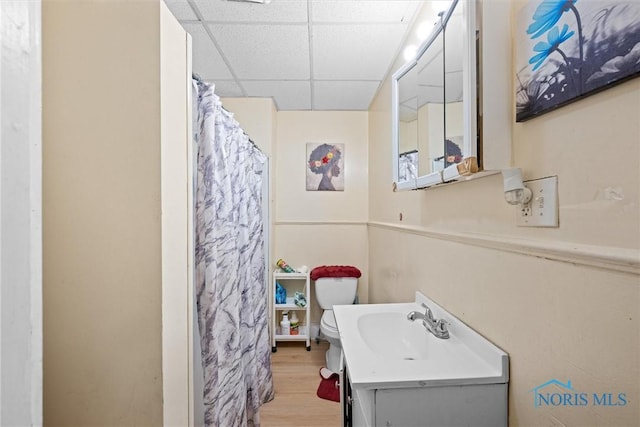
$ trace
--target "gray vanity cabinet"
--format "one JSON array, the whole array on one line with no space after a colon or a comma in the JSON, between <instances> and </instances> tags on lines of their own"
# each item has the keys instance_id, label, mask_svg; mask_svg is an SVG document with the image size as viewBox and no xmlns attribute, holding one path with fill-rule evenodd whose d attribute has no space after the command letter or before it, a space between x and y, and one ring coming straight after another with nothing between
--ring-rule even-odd
<instances>
[{"instance_id":1,"label":"gray vanity cabinet","mask_svg":"<svg viewBox=\"0 0 640 427\"><path fill-rule=\"evenodd\" d=\"M402 388L370 388L354 387L349 379L348 370L345 365L343 376L342 402L344 419L343 426L360 427L423 427L456 427L465 425L493 427L507 426L507 384L487 384Z\"/></svg>"},{"instance_id":2,"label":"gray vanity cabinet","mask_svg":"<svg viewBox=\"0 0 640 427\"><path fill-rule=\"evenodd\" d=\"M344 426L417 427L506 427L508 422L508 401L509 359L506 353L420 292L416 292L415 301L409 303L363 304L333 307L342 345L341 382ZM425 319L436 319L447 324L448 338L443 338L434 330L415 320L418 316Z\"/></svg>"}]
</instances>

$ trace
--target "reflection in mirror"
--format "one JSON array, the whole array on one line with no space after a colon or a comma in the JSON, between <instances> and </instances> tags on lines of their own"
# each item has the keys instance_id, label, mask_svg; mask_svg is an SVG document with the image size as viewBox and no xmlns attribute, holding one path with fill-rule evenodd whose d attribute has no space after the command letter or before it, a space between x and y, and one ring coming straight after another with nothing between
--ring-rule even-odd
<instances>
[{"instance_id":1,"label":"reflection in mirror","mask_svg":"<svg viewBox=\"0 0 640 427\"><path fill-rule=\"evenodd\" d=\"M449 181L478 172L477 154L476 111L476 53L475 0L452 0L448 9L426 20L434 25L432 32L419 48L415 58L395 72L392 79L392 102L394 173L394 188L402 190L427 187ZM427 8L442 2L424 2Z\"/></svg>"},{"instance_id":2,"label":"reflection in mirror","mask_svg":"<svg viewBox=\"0 0 640 427\"><path fill-rule=\"evenodd\" d=\"M464 48L463 37L465 33L462 29L464 28L463 2L458 2L446 23L444 33L446 58L445 59L445 113L444 117L445 131L444 155L441 161L444 168L459 162L463 159L462 149L464 145L464 120L463 83L463 56Z\"/></svg>"},{"instance_id":3,"label":"reflection in mirror","mask_svg":"<svg viewBox=\"0 0 640 427\"><path fill-rule=\"evenodd\" d=\"M418 175L417 171L418 157L418 150L411 150L404 152L400 153L399 158L399 181L406 181L415 180Z\"/></svg>"},{"instance_id":4,"label":"reflection in mirror","mask_svg":"<svg viewBox=\"0 0 640 427\"><path fill-rule=\"evenodd\" d=\"M430 34L418 51L417 58L406 64L393 75L392 82L393 151L394 161L394 188L398 189L419 188L441 182L440 174L433 172L434 158L443 156L444 126L443 118L444 106L444 78L442 49L443 45L439 20Z\"/></svg>"},{"instance_id":5,"label":"reflection in mirror","mask_svg":"<svg viewBox=\"0 0 640 427\"><path fill-rule=\"evenodd\" d=\"M417 84L416 80L417 70L414 66L404 75L398 86L398 149L399 153L398 160L398 181L402 182L412 180L414 182L418 175L418 130L417 126L418 110L416 91Z\"/></svg>"},{"instance_id":6,"label":"reflection in mirror","mask_svg":"<svg viewBox=\"0 0 640 427\"><path fill-rule=\"evenodd\" d=\"M419 176L427 175L438 170L436 159L443 156L444 151L443 142L445 133L444 128L444 75L443 38L442 32L438 32L436 37L419 59L415 68L417 72L417 86L416 90L418 107L418 130Z\"/></svg>"}]
</instances>

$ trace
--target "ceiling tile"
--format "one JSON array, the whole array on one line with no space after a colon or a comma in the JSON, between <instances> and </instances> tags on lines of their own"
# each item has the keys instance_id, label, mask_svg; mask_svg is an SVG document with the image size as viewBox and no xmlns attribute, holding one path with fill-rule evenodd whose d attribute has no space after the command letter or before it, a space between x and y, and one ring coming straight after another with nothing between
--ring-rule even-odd
<instances>
[{"instance_id":1,"label":"ceiling tile","mask_svg":"<svg viewBox=\"0 0 640 427\"><path fill-rule=\"evenodd\" d=\"M254 96L261 97L269 97L273 98L277 108L279 111L286 110L311 110L310 81L243 81L242 84L246 91Z\"/></svg>"},{"instance_id":2,"label":"ceiling tile","mask_svg":"<svg viewBox=\"0 0 640 427\"><path fill-rule=\"evenodd\" d=\"M358 22L374 22L379 23L384 22L407 23L411 21L418 8L424 2L419 0L409 1L354 0L311 0L311 21L315 23L318 22L347 22L351 23Z\"/></svg>"},{"instance_id":3,"label":"ceiling tile","mask_svg":"<svg viewBox=\"0 0 640 427\"><path fill-rule=\"evenodd\" d=\"M214 93L221 97L241 97L245 95L239 85L233 80L206 80L210 83L215 84Z\"/></svg>"},{"instance_id":4,"label":"ceiling tile","mask_svg":"<svg viewBox=\"0 0 640 427\"><path fill-rule=\"evenodd\" d=\"M444 102L444 90L442 85L438 86L435 85L431 86L418 86L416 91L419 105L423 105L426 103L436 103L440 104Z\"/></svg>"},{"instance_id":5,"label":"ceiling tile","mask_svg":"<svg viewBox=\"0 0 640 427\"><path fill-rule=\"evenodd\" d=\"M178 20L197 20L198 18L191 7L187 0L164 0L166 5L173 14Z\"/></svg>"},{"instance_id":6,"label":"ceiling tile","mask_svg":"<svg viewBox=\"0 0 640 427\"><path fill-rule=\"evenodd\" d=\"M307 25L220 25L208 24L220 47L237 77L241 79L272 80L304 80L309 79L310 75L309 47Z\"/></svg>"},{"instance_id":7,"label":"ceiling tile","mask_svg":"<svg viewBox=\"0 0 640 427\"><path fill-rule=\"evenodd\" d=\"M191 34L192 38L192 66L193 72L197 74L202 78L206 80L218 80L233 79L233 77L202 24L195 24L183 23L182 25L187 32Z\"/></svg>"},{"instance_id":8,"label":"ceiling tile","mask_svg":"<svg viewBox=\"0 0 640 427\"><path fill-rule=\"evenodd\" d=\"M405 33L413 21L415 13L427 2L415 0L272 0L270 4L247 3L225 0L164 0L185 29L193 36L193 71L205 80L216 84L216 94L222 97L272 97L278 110L367 110L382 80L387 74L405 39ZM314 20L311 26L307 23L309 16Z\"/></svg>"},{"instance_id":9,"label":"ceiling tile","mask_svg":"<svg viewBox=\"0 0 640 427\"><path fill-rule=\"evenodd\" d=\"M417 115L417 110L415 105L417 102L417 97L414 97L405 104L401 103L399 105L399 109L398 114L400 121L410 122L416 119Z\"/></svg>"},{"instance_id":10,"label":"ceiling tile","mask_svg":"<svg viewBox=\"0 0 640 427\"><path fill-rule=\"evenodd\" d=\"M368 110L370 104L377 90L380 83L379 81L373 82L369 81L365 82L361 81L350 82L338 81L316 81L313 85L313 104L312 106L314 110Z\"/></svg>"},{"instance_id":11,"label":"ceiling tile","mask_svg":"<svg viewBox=\"0 0 640 427\"><path fill-rule=\"evenodd\" d=\"M300 0L274 0L268 4L246 3L234 1L222 0L195 0L194 3L205 21L216 22L226 22L263 23L267 22L274 23L307 23L307 2Z\"/></svg>"},{"instance_id":12,"label":"ceiling tile","mask_svg":"<svg viewBox=\"0 0 640 427\"><path fill-rule=\"evenodd\" d=\"M421 57L416 66L417 73L416 87L419 100L417 104L421 105L427 102L434 102L439 103L443 102L444 84L443 56L442 53L442 38L440 37L433 42L423 56Z\"/></svg>"},{"instance_id":13,"label":"ceiling tile","mask_svg":"<svg viewBox=\"0 0 640 427\"><path fill-rule=\"evenodd\" d=\"M387 72L391 62L396 56L406 28L402 25L390 24L358 24L356 25L314 25L312 34L313 44L313 78L328 80L333 79L350 80L381 80Z\"/></svg>"}]
</instances>

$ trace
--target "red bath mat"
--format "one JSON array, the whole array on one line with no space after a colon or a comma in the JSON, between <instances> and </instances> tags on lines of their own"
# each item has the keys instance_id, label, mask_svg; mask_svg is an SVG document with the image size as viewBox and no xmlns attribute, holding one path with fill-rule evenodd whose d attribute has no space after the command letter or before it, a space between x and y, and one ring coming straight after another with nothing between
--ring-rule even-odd
<instances>
[{"instance_id":1,"label":"red bath mat","mask_svg":"<svg viewBox=\"0 0 640 427\"><path fill-rule=\"evenodd\" d=\"M318 388L317 392L317 396L323 399L339 402L340 400L339 374L333 372L328 369L323 367L320 370L321 381Z\"/></svg>"}]
</instances>

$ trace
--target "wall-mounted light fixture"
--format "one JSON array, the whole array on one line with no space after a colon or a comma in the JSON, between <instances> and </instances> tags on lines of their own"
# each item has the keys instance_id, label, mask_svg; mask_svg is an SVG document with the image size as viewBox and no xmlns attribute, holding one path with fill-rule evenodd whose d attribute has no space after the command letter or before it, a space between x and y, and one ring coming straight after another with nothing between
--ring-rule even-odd
<instances>
[{"instance_id":1,"label":"wall-mounted light fixture","mask_svg":"<svg viewBox=\"0 0 640 427\"><path fill-rule=\"evenodd\" d=\"M508 204L515 205L520 205L528 203L531 200L532 194L531 190L524 185L522 177L522 170L519 168L513 168L511 169L503 170L502 173L504 181L504 197Z\"/></svg>"}]
</instances>

